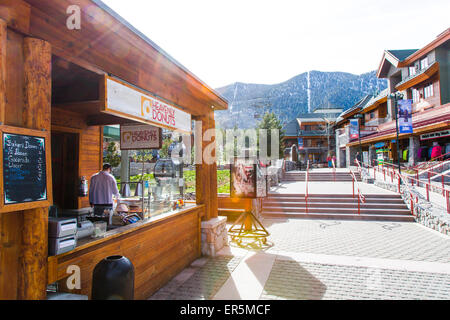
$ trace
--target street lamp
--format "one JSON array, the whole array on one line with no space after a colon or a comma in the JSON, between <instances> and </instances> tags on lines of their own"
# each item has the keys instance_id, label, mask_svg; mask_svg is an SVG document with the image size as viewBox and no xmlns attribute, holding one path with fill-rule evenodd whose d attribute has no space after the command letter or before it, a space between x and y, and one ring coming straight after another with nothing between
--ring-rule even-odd
<instances>
[{"instance_id":1,"label":"street lamp","mask_svg":"<svg viewBox=\"0 0 450 320\"><path fill-rule=\"evenodd\" d=\"M353 118L358 119L358 132L359 148L359 152L361 161L362 163L363 158L362 153L361 136L361 129L360 131L361 123L361 118L362 120L364 116L361 114L357 114L353 116L355 117ZM361 163L360 164L361 166Z\"/></svg>"},{"instance_id":2,"label":"street lamp","mask_svg":"<svg viewBox=\"0 0 450 320\"><path fill-rule=\"evenodd\" d=\"M401 92L397 92L389 94L389 99L393 99L394 103L394 109L396 124L396 140L397 158L399 174L401 175L400 158L401 157L399 145L399 135L398 116L398 103L397 105L398 100L402 100L404 96Z\"/></svg>"}]
</instances>

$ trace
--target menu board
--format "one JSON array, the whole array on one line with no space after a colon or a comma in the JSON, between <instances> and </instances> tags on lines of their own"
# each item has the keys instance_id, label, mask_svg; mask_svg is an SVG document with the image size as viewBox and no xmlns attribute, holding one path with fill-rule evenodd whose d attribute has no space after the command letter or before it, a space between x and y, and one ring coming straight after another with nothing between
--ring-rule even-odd
<instances>
[{"instance_id":1,"label":"menu board","mask_svg":"<svg viewBox=\"0 0 450 320\"><path fill-rule=\"evenodd\" d=\"M39 201L47 200L47 179L46 156L46 141L44 137L33 136L3 132L2 140L3 148L3 175L4 205L9 205Z\"/></svg>"}]
</instances>

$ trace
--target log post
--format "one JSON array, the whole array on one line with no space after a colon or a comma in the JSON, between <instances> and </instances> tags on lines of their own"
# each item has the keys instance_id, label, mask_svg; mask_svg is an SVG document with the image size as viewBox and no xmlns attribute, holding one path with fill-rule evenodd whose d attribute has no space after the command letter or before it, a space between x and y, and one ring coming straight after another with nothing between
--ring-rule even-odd
<instances>
[{"instance_id":1,"label":"log post","mask_svg":"<svg viewBox=\"0 0 450 320\"><path fill-rule=\"evenodd\" d=\"M5 122L6 98L6 58L7 36L7 22L0 18L0 122L4 124Z\"/></svg>"},{"instance_id":2,"label":"log post","mask_svg":"<svg viewBox=\"0 0 450 320\"><path fill-rule=\"evenodd\" d=\"M203 153L205 149L208 144L208 142L203 141L204 134L208 130L209 122L208 117L202 116L195 119L201 123L201 131L199 128L195 128L197 137L195 138L200 140L201 149L196 150L196 152L201 152L201 154L197 156L201 159L201 164L197 163L196 166L196 202L198 205L205 204L205 214L202 219L208 221L210 218L210 191L210 182L209 175L210 177L209 166L205 162L203 158Z\"/></svg>"},{"instance_id":3,"label":"log post","mask_svg":"<svg viewBox=\"0 0 450 320\"><path fill-rule=\"evenodd\" d=\"M217 192L218 194L217 173L217 163L215 160L209 167L209 175L210 185L209 187L210 209L209 218L218 218L218 197ZM214 111L211 111L209 115L209 129L215 129ZM217 153L215 148L213 152L213 156L215 159ZM213 143L217 142L216 137L213 138ZM218 147L216 143L216 147Z\"/></svg>"},{"instance_id":4,"label":"log post","mask_svg":"<svg viewBox=\"0 0 450 320\"><path fill-rule=\"evenodd\" d=\"M22 113L23 126L32 129L51 131L51 47L49 43L35 38L25 38L23 47L24 51L24 107ZM23 211L22 247L19 262L18 298L24 300L37 300L46 298L47 272L48 246L48 207L28 210ZM51 186L48 186L49 198L51 195Z\"/></svg>"}]
</instances>

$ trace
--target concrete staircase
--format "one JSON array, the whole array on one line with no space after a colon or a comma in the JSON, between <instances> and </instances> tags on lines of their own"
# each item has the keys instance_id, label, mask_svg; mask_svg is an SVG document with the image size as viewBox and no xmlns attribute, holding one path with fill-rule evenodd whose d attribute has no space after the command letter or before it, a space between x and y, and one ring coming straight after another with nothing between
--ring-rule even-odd
<instances>
[{"instance_id":1,"label":"concrete staircase","mask_svg":"<svg viewBox=\"0 0 450 320\"><path fill-rule=\"evenodd\" d=\"M334 180L334 176L332 172L318 172L310 171L309 174L309 181L314 182L314 181L333 182ZM286 172L282 180L287 182L294 181L305 181L306 177L306 171L292 171L290 172ZM344 172L340 171L335 173L335 181L338 182L348 181L352 182L352 175L348 172ZM358 181L361 181L361 177L359 172L355 171L355 175Z\"/></svg>"},{"instance_id":2,"label":"concrete staircase","mask_svg":"<svg viewBox=\"0 0 450 320\"><path fill-rule=\"evenodd\" d=\"M309 195L308 202L308 213L306 213L306 204L304 194L277 194L271 193L264 199L263 204L262 216L266 218L305 218L345 220L372 220L391 221L414 222L414 217L401 198L400 195L374 194L365 195L366 202L361 205L360 215L358 215L358 203L356 198L351 195L343 194L315 194Z\"/></svg>"}]
</instances>

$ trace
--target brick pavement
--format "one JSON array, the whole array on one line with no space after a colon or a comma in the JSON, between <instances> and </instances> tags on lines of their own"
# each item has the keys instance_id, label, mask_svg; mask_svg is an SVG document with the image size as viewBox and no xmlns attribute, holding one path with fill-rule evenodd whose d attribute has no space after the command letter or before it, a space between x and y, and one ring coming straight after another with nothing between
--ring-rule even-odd
<instances>
[{"instance_id":1,"label":"brick pavement","mask_svg":"<svg viewBox=\"0 0 450 320\"><path fill-rule=\"evenodd\" d=\"M155 294L151 299L242 299L248 297L259 299L393 299L450 299L450 238L415 223L390 223L371 221L354 221L280 220L273 219L263 221L271 235L269 240L274 245L263 252L252 250L237 249L234 245L224 249L221 256L214 258L202 258L197 261ZM250 274L254 279L244 281ZM254 285L255 279L263 282Z\"/></svg>"}]
</instances>

